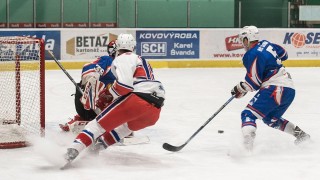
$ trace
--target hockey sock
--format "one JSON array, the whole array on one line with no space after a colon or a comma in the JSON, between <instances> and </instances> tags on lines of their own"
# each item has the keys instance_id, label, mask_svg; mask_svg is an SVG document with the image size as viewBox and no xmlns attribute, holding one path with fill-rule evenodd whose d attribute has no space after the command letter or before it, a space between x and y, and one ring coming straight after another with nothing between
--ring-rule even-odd
<instances>
[{"instance_id":1,"label":"hockey sock","mask_svg":"<svg viewBox=\"0 0 320 180\"><path fill-rule=\"evenodd\" d=\"M79 153L80 152L86 148L87 147L91 145L93 141L93 134L90 132L86 130L83 130L76 138L73 143L72 146L72 148L77 149Z\"/></svg>"},{"instance_id":2,"label":"hockey sock","mask_svg":"<svg viewBox=\"0 0 320 180\"><path fill-rule=\"evenodd\" d=\"M284 128L283 127L283 131L289 134L294 135L294 131L295 125L292 123L288 121L287 122Z\"/></svg>"},{"instance_id":3,"label":"hockey sock","mask_svg":"<svg viewBox=\"0 0 320 180\"><path fill-rule=\"evenodd\" d=\"M94 142L95 142L96 138L105 133L105 130L94 120L92 120L86 125L84 130L77 136L72 146L78 150L80 152L84 149L89 146ZM78 144L82 144L82 146L80 145Z\"/></svg>"}]
</instances>

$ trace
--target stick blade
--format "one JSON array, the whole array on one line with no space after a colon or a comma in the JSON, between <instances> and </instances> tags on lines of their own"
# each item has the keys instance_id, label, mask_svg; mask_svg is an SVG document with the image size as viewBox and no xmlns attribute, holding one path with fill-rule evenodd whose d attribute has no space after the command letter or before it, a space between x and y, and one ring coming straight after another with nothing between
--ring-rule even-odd
<instances>
[{"instance_id":1,"label":"stick blade","mask_svg":"<svg viewBox=\"0 0 320 180\"><path fill-rule=\"evenodd\" d=\"M174 146L167 143L164 143L163 146L164 149L168 151L176 152L181 150L186 144L184 144L180 146Z\"/></svg>"}]
</instances>

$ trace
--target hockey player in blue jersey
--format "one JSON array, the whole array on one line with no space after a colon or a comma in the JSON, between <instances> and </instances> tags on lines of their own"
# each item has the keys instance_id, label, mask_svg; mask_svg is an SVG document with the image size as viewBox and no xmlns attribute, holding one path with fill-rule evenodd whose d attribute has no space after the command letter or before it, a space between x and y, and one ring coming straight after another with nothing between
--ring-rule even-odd
<instances>
[{"instance_id":1,"label":"hockey player in blue jersey","mask_svg":"<svg viewBox=\"0 0 320 180\"><path fill-rule=\"evenodd\" d=\"M89 85L93 85L103 87L105 87L114 82L115 78L113 74L111 73L110 69L112 62L115 57L116 53L116 45L114 40L109 42L107 49L109 55L99 57L99 58L92 62L84 65L82 71L81 78L81 82L77 85L81 87L81 89L85 91L85 87ZM96 117L96 112L92 109L96 109L97 105L99 109L103 109L105 105L106 107L108 101L108 97L98 99L98 87L97 90L97 94L94 92L96 99L94 98L90 101L86 101L86 96L82 96L82 95L77 89L75 95L75 109L78 114L72 119L68 122L64 124L59 124L61 129L66 132L71 131L75 133L79 133L87 123Z\"/></svg>"},{"instance_id":2,"label":"hockey player in blue jersey","mask_svg":"<svg viewBox=\"0 0 320 180\"><path fill-rule=\"evenodd\" d=\"M300 128L282 117L282 116L291 104L295 96L295 89L290 75L282 64L288 57L286 50L278 45L265 40L259 41L259 32L256 26L246 26L239 32L239 38L246 51L242 60L247 72L245 76L245 80L236 85L231 91L231 94L237 98L241 98L248 92L257 91L256 95L251 100L241 114L242 124L242 132L244 140L244 147L251 152L256 134L256 119L261 119L264 123L273 128L278 129L292 135L296 138L294 142L298 144L311 138L310 135L301 130Z\"/></svg>"}]
</instances>

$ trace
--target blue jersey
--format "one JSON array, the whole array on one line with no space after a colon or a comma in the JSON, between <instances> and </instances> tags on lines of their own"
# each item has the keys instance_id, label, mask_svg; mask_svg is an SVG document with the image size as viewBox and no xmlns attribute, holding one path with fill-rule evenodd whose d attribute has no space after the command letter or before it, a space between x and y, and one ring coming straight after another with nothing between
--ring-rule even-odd
<instances>
[{"instance_id":1,"label":"blue jersey","mask_svg":"<svg viewBox=\"0 0 320 180\"><path fill-rule=\"evenodd\" d=\"M247 71L245 78L245 82L250 89L246 89L252 91L259 90L255 96L251 100L242 113L242 126L256 126L256 119L262 119L268 126L279 129L284 130L288 121L281 117L288 108L294 99L295 93L291 77L282 64L282 61L287 60L288 56L286 51L281 46L269 42L263 39L246 52L243 58L243 63Z\"/></svg>"},{"instance_id":2,"label":"blue jersey","mask_svg":"<svg viewBox=\"0 0 320 180\"><path fill-rule=\"evenodd\" d=\"M96 60L92 62L85 65L84 66L82 70L82 80L86 79L86 77L90 76L94 76L99 77L99 81L103 82L106 85L110 83L113 83L115 79L115 77L111 71L110 70L113 59L112 57L108 56L101 56Z\"/></svg>"},{"instance_id":3,"label":"blue jersey","mask_svg":"<svg viewBox=\"0 0 320 180\"><path fill-rule=\"evenodd\" d=\"M268 85L276 85L281 86L288 87L292 88L293 86L290 76L287 82L281 82L287 77L281 77L290 75L286 73L282 64L282 61L285 61L288 57L286 50L280 46L276 44L271 43L265 40L262 40L253 47L246 52L243 58L243 64L247 71L245 78L247 84L248 84L252 91L257 90Z\"/></svg>"}]
</instances>

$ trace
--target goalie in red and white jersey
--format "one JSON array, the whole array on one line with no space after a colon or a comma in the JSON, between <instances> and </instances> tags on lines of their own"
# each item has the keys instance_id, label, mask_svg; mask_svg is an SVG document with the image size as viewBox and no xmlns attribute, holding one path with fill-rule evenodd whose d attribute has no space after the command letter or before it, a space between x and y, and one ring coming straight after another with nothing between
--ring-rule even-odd
<instances>
[{"instance_id":1,"label":"goalie in red and white jersey","mask_svg":"<svg viewBox=\"0 0 320 180\"><path fill-rule=\"evenodd\" d=\"M110 41L107 48L108 54L107 56L102 56L90 63L84 65L81 76L81 82L77 85L84 91L84 95L76 89L75 98L75 107L77 114L68 122L64 124L58 124L62 130L67 132L70 131L77 134L82 131L84 127L87 123L95 118L97 114L94 110L103 109L107 104L104 103L104 101L110 101L107 96L104 98L98 99L99 90L101 90L105 87L112 84L116 80L110 69L112 62L115 57L116 53L116 45L114 40ZM109 98L113 98L110 95ZM88 98L91 96L92 98Z\"/></svg>"},{"instance_id":2,"label":"goalie in red and white jersey","mask_svg":"<svg viewBox=\"0 0 320 180\"><path fill-rule=\"evenodd\" d=\"M112 100L108 106L102 110L98 116L87 124L82 132L78 134L74 141L67 150L64 158L69 162L75 159L79 154L82 151L89 146L99 148L103 146L105 148L118 142L133 131L136 131L155 124L158 121L165 97L165 91L161 82L156 80L151 66L145 59L133 53L136 43L136 42L131 34L120 34L116 40L117 52L117 56L114 60L111 66L111 70L117 80L108 88L105 88L98 96L112 96Z\"/></svg>"}]
</instances>

